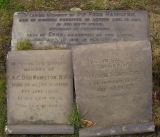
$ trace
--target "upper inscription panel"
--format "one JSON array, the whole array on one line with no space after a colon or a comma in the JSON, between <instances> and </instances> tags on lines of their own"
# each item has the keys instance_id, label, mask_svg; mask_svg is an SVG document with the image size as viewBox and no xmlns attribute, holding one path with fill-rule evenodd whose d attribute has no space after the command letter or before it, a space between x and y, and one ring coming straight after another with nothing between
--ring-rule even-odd
<instances>
[{"instance_id":1,"label":"upper inscription panel","mask_svg":"<svg viewBox=\"0 0 160 137\"><path fill-rule=\"evenodd\" d=\"M62 47L69 48L73 45L80 45L89 44L102 43L120 41L128 41L147 40L149 39L148 26L148 13L145 11L141 11L119 10L103 10L101 11L83 11L79 12L65 11L38 12L18 12L14 14L13 28L12 35L12 49L14 50L16 43L20 38L24 38L28 39L36 45L39 46L61 44Z\"/></svg>"},{"instance_id":2,"label":"upper inscription panel","mask_svg":"<svg viewBox=\"0 0 160 137\"><path fill-rule=\"evenodd\" d=\"M151 53L151 49L149 41L138 41L136 42L121 42L113 43L97 44L72 47L74 76L75 83L76 99L80 112L84 119L90 120L94 123L97 123L96 126L105 126L125 124L150 121L152 114L152 74Z\"/></svg>"},{"instance_id":3,"label":"upper inscription panel","mask_svg":"<svg viewBox=\"0 0 160 137\"><path fill-rule=\"evenodd\" d=\"M73 101L73 74L71 66L72 66L71 59L71 50L60 51L56 50L56 51L50 50L52 51L40 51L13 51L9 52L7 63L7 121L8 125L43 125L64 124L68 125L67 116L71 113L72 109Z\"/></svg>"}]
</instances>

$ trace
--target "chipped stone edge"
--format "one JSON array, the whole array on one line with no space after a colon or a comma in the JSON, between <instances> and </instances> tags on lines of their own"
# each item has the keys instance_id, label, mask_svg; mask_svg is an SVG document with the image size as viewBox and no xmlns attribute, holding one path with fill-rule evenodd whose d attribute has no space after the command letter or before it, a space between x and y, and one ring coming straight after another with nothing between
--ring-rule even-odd
<instances>
[{"instance_id":1,"label":"chipped stone edge","mask_svg":"<svg viewBox=\"0 0 160 137\"><path fill-rule=\"evenodd\" d=\"M124 125L111 126L99 127L90 127L82 129L79 132L79 137L94 137L92 136L97 137L107 136L116 135L129 134L142 133L149 132L153 132L155 131L155 127L154 122L145 122L143 123L132 124Z\"/></svg>"},{"instance_id":2,"label":"chipped stone edge","mask_svg":"<svg viewBox=\"0 0 160 137\"><path fill-rule=\"evenodd\" d=\"M5 128L5 132L11 134L13 130L10 130L7 125Z\"/></svg>"},{"instance_id":3,"label":"chipped stone edge","mask_svg":"<svg viewBox=\"0 0 160 137\"><path fill-rule=\"evenodd\" d=\"M6 125L5 130L6 134L74 134L74 126L70 125Z\"/></svg>"}]
</instances>

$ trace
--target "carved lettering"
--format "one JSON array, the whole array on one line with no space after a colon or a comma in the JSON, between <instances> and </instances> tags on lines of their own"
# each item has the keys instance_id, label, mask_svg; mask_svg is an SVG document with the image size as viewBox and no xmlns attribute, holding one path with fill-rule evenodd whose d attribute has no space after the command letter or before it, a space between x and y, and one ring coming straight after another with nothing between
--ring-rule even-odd
<instances>
[{"instance_id":1,"label":"carved lettering","mask_svg":"<svg viewBox=\"0 0 160 137\"><path fill-rule=\"evenodd\" d=\"M66 46L64 47L67 48L76 45L81 45L90 43L94 44L99 43L125 41L137 41L141 40L148 39L148 35L145 31L148 29L148 25L147 12L133 11L86 11L74 13L69 11L65 12L61 11L62 12L40 12L20 13L15 17L18 18L18 23L24 23L28 25L24 25L23 29L20 28L21 25L17 24L15 29L15 33L13 33L13 39L12 46L15 46L16 42L20 38L18 34L22 34L21 38L27 38L33 43L37 46L46 45L50 46L51 45L61 44ZM36 24L40 29L34 29L31 24ZM116 31L120 29L122 31ZM40 35L44 33L46 35ZM29 28L25 26L30 26ZM17 30L20 31L21 32L17 32ZM87 35L92 34L94 35Z\"/></svg>"},{"instance_id":2,"label":"carved lettering","mask_svg":"<svg viewBox=\"0 0 160 137\"><path fill-rule=\"evenodd\" d=\"M63 51L65 52L60 53L61 51L54 50L54 51L33 51L29 51L27 52L21 51L17 53L11 51L9 55L7 63L8 73L7 77L8 85L8 90L9 100L10 107L8 111L10 112L9 115L12 114L12 116L9 116L11 120L15 125L19 120L22 125L27 122L32 124L33 122L37 124L43 124L47 125L49 120L51 125L58 124L67 123L67 117L71 111L72 107L72 102L69 101L73 99L72 91L73 83L73 77L71 69L71 60L70 62L71 53L69 50ZM61 33L55 33L51 35L61 35ZM41 33L41 37L45 36L44 33ZM15 116L16 121L11 119ZM39 16L41 15L36 15Z\"/></svg>"}]
</instances>

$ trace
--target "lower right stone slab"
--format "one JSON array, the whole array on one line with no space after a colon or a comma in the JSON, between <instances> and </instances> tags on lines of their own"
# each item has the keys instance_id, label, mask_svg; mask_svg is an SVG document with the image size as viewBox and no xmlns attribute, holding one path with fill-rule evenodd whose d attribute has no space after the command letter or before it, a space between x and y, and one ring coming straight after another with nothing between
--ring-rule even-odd
<instances>
[{"instance_id":1,"label":"lower right stone slab","mask_svg":"<svg viewBox=\"0 0 160 137\"><path fill-rule=\"evenodd\" d=\"M75 85L76 99L77 106L82 118L92 122L94 126L81 129L79 133L79 137L88 137L114 135L127 134L147 132L153 132L155 129L154 123L151 122L152 118L152 69L151 46L148 41L136 41L132 42L126 42L108 43L87 45L83 45L77 46L72 48L72 54L74 74Z\"/></svg>"},{"instance_id":2,"label":"lower right stone slab","mask_svg":"<svg viewBox=\"0 0 160 137\"><path fill-rule=\"evenodd\" d=\"M91 137L108 136L116 135L129 134L139 133L148 132L153 132L155 127L153 122L148 122L144 123L133 124L123 125L111 126L95 127L91 127L80 130L79 135L81 137Z\"/></svg>"}]
</instances>

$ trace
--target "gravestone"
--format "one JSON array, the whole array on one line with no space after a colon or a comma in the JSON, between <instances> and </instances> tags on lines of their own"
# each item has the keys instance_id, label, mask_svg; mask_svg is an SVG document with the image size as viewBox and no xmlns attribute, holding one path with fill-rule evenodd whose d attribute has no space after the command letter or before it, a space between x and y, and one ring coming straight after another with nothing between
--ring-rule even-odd
<instances>
[{"instance_id":1,"label":"gravestone","mask_svg":"<svg viewBox=\"0 0 160 137\"><path fill-rule=\"evenodd\" d=\"M154 131L154 123L150 122L152 118L152 72L151 51L151 47L149 41L136 41L132 42L124 42L108 43L87 45L83 45L72 47L72 52L74 76L75 84L76 100L78 108L83 119L86 119L96 124L92 127L81 129L79 133L80 137L84 137L103 136L110 135L129 134L134 133L149 132Z\"/></svg>"},{"instance_id":2,"label":"gravestone","mask_svg":"<svg viewBox=\"0 0 160 137\"><path fill-rule=\"evenodd\" d=\"M37 51L13 51L9 52L7 62L7 125L5 130L7 134L74 134L74 127L69 125L68 124L68 115L72 112L73 98L73 77L71 55L71 50L45 50Z\"/></svg>"},{"instance_id":3,"label":"gravestone","mask_svg":"<svg viewBox=\"0 0 160 137\"><path fill-rule=\"evenodd\" d=\"M49 11L41 12L43 11L31 12L16 12L14 15L12 35L12 40L11 44L12 46L12 50L14 50L17 42L19 40L22 38L28 39L37 46L42 46L47 45L45 46L57 45L61 46L65 48L71 48L71 46L76 45L92 44L99 43L104 43L122 41L130 41L145 40L149 40L148 25L148 11L114 10L98 10L94 11L88 10L86 11L77 12L69 11Z\"/></svg>"}]
</instances>

